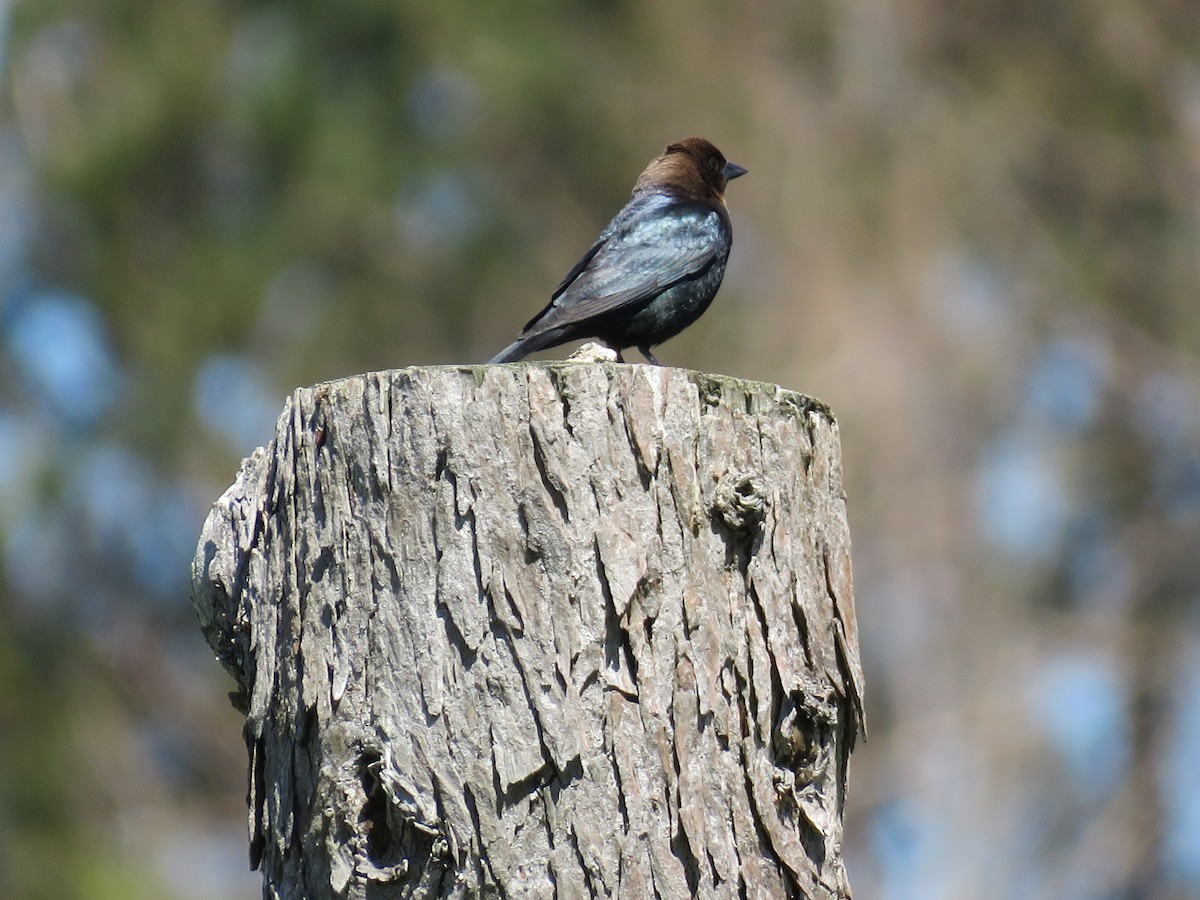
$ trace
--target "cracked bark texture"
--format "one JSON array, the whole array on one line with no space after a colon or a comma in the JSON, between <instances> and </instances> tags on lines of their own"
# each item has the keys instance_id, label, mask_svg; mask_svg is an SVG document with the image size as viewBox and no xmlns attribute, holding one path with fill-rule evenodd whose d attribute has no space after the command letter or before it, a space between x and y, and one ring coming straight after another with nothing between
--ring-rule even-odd
<instances>
[{"instance_id":1,"label":"cracked bark texture","mask_svg":"<svg viewBox=\"0 0 1200 900\"><path fill-rule=\"evenodd\" d=\"M826 406L777 387L666 367L566 364L402 369L297 390L285 407L273 443L253 453L207 519L194 566L194 601L207 639L236 680L250 757L249 822L252 863L263 868L266 898L850 896L840 846L848 757L862 723L862 693L837 426Z\"/></svg>"}]
</instances>

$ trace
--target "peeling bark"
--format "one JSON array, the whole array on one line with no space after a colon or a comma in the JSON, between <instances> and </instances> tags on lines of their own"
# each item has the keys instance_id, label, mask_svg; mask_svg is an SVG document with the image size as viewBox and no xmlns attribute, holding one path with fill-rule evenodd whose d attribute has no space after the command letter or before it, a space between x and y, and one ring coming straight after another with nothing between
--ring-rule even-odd
<instances>
[{"instance_id":1,"label":"peeling bark","mask_svg":"<svg viewBox=\"0 0 1200 900\"><path fill-rule=\"evenodd\" d=\"M840 849L847 760L862 721L862 694L837 427L824 405L772 386L663 367L570 364L403 369L297 390L283 411L274 442L252 455L209 516L196 554L194 600L207 639L236 680L250 756L249 825L253 863L263 867L266 898L532 896L740 896L849 897Z\"/></svg>"}]
</instances>

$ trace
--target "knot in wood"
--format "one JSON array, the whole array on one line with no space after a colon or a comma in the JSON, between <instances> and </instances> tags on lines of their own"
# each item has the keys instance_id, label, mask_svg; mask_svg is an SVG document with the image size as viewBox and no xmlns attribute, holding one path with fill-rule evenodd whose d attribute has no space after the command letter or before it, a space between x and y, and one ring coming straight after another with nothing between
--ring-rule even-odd
<instances>
[{"instance_id":1,"label":"knot in wood","mask_svg":"<svg viewBox=\"0 0 1200 900\"><path fill-rule=\"evenodd\" d=\"M771 735L777 762L793 771L802 783L814 782L829 760L821 758L826 754L836 716L829 697L820 697L818 691L793 693L782 704L778 722Z\"/></svg>"},{"instance_id":2,"label":"knot in wood","mask_svg":"<svg viewBox=\"0 0 1200 900\"><path fill-rule=\"evenodd\" d=\"M713 502L714 509L729 528L734 531L752 531L760 525L765 515L767 503L765 490L759 477L751 473L738 473L728 472L718 481Z\"/></svg>"}]
</instances>

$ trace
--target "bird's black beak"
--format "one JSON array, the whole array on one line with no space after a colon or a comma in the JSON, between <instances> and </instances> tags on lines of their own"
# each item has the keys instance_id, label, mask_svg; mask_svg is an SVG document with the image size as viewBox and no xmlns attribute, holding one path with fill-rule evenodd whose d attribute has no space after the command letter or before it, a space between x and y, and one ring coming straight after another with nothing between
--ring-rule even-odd
<instances>
[{"instance_id":1,"label":"bird's black beak","mask_svg":"<svg viewBox=\"0 0 1200 900\"><path fill-rule=\"evenodd\" d=\"M726 162L723 171L723 175L727 182L747 173L747 169L732 162Z\"/></svg>"}]
</instances>

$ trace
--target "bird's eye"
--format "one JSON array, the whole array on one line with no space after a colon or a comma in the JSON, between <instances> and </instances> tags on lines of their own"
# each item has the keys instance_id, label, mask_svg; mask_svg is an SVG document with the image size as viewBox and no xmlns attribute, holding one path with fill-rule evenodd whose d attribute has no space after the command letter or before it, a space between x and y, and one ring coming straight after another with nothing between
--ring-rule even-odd
<instances>
[{"instance_id":1,"label":"bird's eye","mask_svg":"<svg viewBox=\"0 0 1200 900\"><path fill-rule=\"evenodd\" d=\"M720 159L716 157L711 157L709 161L710 166L715 170L719 172L723 170L723 165Z\"/></svg>"}]
</instances>

